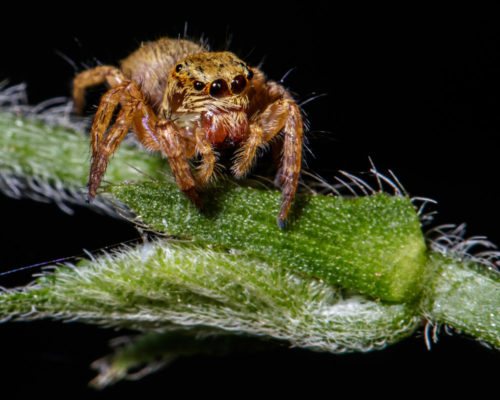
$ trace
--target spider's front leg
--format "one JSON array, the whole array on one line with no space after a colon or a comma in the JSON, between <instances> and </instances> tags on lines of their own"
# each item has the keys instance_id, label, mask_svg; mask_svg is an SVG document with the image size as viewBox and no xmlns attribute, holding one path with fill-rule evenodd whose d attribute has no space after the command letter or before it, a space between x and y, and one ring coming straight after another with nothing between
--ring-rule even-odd
<instances>
[{"instance_id":1,"label":"spider's front leg","mask_svg":"<svg viewBox=\"0 0 500 400\"><path fill-rule=\"evenodd\" d=\"M99 185L103 176L110 157L116 150L129 131L132 124L137 113L144 101L139 87L134 82L124 82L111 89L102 97L91 128L91 137L92 157L88 187L89 193L89 201L95 197ZM116 108L121 103L121 108L117 116L114 124L108 129L111 119Z\"/></svg>"},{"instance_id":2,"label":"spider's front leg","mask_svg":"<svg viewBox=\"0 0 500 400\"><path fill-rule=\"evenodd\" d=\"M232 171L237 177L241 177L248 171L252 164L258 148L267 143L281 133L283 134L283 145L281 165L278 172L278 180L282 185L282 202L277 222L279 226L283 227L291 207L300 175L302 158L303 124L299 108L293 100L288 98L282 98L269 105L249 127L250 133L247 139L238 152Z\"/></svg>"},{"instance_id":3,"label":"spider's front leg","mask_svg":"<svg viewBox=\"0 0 500 400\"><path fill-rule=\"evenodd\" d=\"M114 152L128 132L141 105L145 105L143 95L137 84L126 79L121 71L111 66L100 66L95 68L81 72L73 79L73 98L75 112L82 113L84 104L84 96L86 88L95 85L106 83L112 87L102 97L91 128L91 136L92 158L89 181L89 201L94 198L110 157ZM118 104L121 108L112 127L108 127Z\"/></svg>"},{"instance_id":4,"label":"spider's front leg","mask_svg":"<svg viewBox=\"0 0 500 400\"><path fill-rule=\"evenodd\" d=\"M197 208L202 208L202 203L196 188L196 184L191 171L188 161L189 157L194 150L195 143L190 143L188 139L184 137L171 120L159 120L154 130L148 128L142 131L150 138L147 140L154 139L155 144L159 147L153 147L163 152L167 157L173 174L179 187Z\"/></svg>"},{"instance_id":5,"label":"spider's front leg","mask_svg":"<svg viewBox=\"0 0 500 400\"><path fill-rule=\"evenodd\" d=\"M73 81L73 91L74 111L79 114L82 114L85 102L85 98L84 97L86 88L92 86L102 84L106 82L111 88L119 85L126 81L126 79L121 71L115 67L105 65L103 66L99 66L95 68L83 71L76 76Z\"/></svg>"},{"instance_id":6,"label":"spider's front leg","mask_svg":"<svg viewBox=\"0 0 500 400\"><path fill-rule=\"evenodd\" d=\"M153 110L145 101L142 92L135 82L126 81L108 91L103 97L95 116L91 131L92 149L92 159L89 182L89 201L95 196L110 157L117 148L132 126L139 141L147 148L160 151L167 157L176 181L180 188L197 207L201 208L202 204L195 187L195 182L191 173L187 158L185 141L171 120L158 120ZM106 134L111 119L115 109L121 103L121 108L114 124Z\"/></svg>"},{"instance_id":7,"label":"spider's front leg","mask_svg":"<svg viewBox=\"0 0 500 400\"><path fill-rule=\"evenodd\" d=\"M159 121L151 107L146 103L143 93L137 84L120 77L116 69L102 67L82 73L75 78L74 85L74 97L76 106L83 105L83 92L86 87L106 80L115 86L106 92L102 98L94 118L91 130L91 139L92 157L88 187L89 193L89 201L95 197L100 183L104 174L110 157L116 150L129 131L132 126L137 137L142 144L148 148L161 151L167 156L176 180L179 186L197 207L202 207L187 161L184 156L180 137L171 121ZM113 125L109 128L110 122L116 109L120 104L121 108Z\"/></svg>"},{"instance_id":8,"label":"spider's front leg","mask_svg":"<svg viewBox=\"0 0 500 400\"><path fill-rule=\"evenodd\" d=\"M196 152L200 154L202 158L202 161L196 172L195 178L198 186L202 187L205 186L212 176L216 163L217 158L212 146L206 138L206 135L204 130L198 127L195 134L196 140Z\"/></svg>"}]
</instances>

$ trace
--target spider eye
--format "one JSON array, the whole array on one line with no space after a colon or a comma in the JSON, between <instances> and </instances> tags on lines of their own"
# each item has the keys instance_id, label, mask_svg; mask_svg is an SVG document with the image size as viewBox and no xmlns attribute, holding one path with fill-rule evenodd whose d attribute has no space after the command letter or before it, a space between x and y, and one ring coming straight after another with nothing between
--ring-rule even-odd
<instances>
[{"instance_id":1,"label":"spider eye","mask_svg":"<svg viewBox=\"0 0 500 400\"><path fill-rule=\"evenodd\" d=\"M246 81L245 77L242 75L238 75L232 80L231 85L231 89L234 94L238 94L242 92L245 87L247 82Z\"/></svg>"},{"instance_id":2,"label":"spider eye","mask_svg":"<svg viewBox=\"0 0 500 400\"><path fill-rule=\"evenodd\" d=\"M181 68L182 70L182 66L183 65L179 64L175 67L175 70L177 73L180 72Z\"/></svg>"},{"instance_id":3,"label":"spider eye","mask_svg":"<svg viewBox=\"0 0 500 400\"><path fill-rule=\"evenodd\" d=\"M247 79L250 80L253 78L254 74L252 70L247 67Z\"/></svg>"},{"instance_id":4,"label":"spider eye","mask_svg":"<svg viewBox=\"0 0 500 400\"><path fill-rule=\"evenodd\" d=\"M210 95L217 98L222 97L228 93L229 89L227 84L224 79L219 79L214 81L213 81L211 85L210 84L210 89L209 91Z\"/></svg>"},{"instance_id":5,"label":"spider eye","mask_svg":"<svg viewBox=\"0 0 500 400\"><path fill-rule=\"evenodd\" d=\"M205 84L204 83L199 81L195 81L193 85L196 90L199 91L203 90L205 86Z\"/></svg>"}]
</instances>

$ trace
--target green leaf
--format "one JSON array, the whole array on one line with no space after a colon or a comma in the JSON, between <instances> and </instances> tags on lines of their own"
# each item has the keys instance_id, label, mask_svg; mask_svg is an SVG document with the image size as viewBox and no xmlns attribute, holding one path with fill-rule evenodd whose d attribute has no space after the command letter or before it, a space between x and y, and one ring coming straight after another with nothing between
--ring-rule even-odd
<instances>
[{"instance_id":1,"label":"green leaf","mask_svg":"<svg viewBox=\"0 0 500 400\"><path fill-rule=\"evenodd\" d=\"M22 289L7 291L0 296L0 313L2 317L22 320L49 317L76 320L144 331L168 331L181 328L198 330L202 328L228 333L243 334L284 340L297 346L329 352L366 351L385 346L411 334L418 325L420 319L414 308L404 304L388 304L371 300L354 292L346 291L318 280L299 276L279 267L266 265L260 260L187 242L173 242L169 240L159 240L133 248L125 248L120 252L81 262L76 267L58 267L53 273L39 278L36 284Z\"/></svg>"}]
</instances>

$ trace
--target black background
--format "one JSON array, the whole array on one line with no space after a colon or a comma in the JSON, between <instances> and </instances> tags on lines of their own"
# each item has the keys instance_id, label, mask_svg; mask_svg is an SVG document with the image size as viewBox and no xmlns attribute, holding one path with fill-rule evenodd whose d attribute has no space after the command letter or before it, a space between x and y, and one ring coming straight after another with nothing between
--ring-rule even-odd
<instances>
[{"instance_id":1,"label":"black background","mask_svg":"<svg viewBox=\"0 0 500 400\"><path fill-rule=\"evenodd\" d=\"M327 94L304 106L311 125L307 155L308 169L331 181L339 169L360 175L370 169L369 156L381 172L393 171L411 195L429 197L438 201L435 224L468 222L468 235L483 235L500 244L497 186L500 121L500 32L491 10L456 10L372 8L329 8L309 2L303 5L284 4L274 9L255 3L220 3L157 5L138 3L106 10L101 5L80 4L72 10L27 7L5 11L0 29L0 80L7 77L12 84L27 82L29 101L34 104L52 97L69 95L74 69L59 53L63 54L81 69L97 62L114 63L134 50L140 42L183 33L187 21L190 37L206 36L214 49L223 49L231 37L230 49L253 65L265 60L262 69L273 79L278 80L293 67L285 83L302 101L315 94ZM429 352L421 335L379 352L339 356L287 349L218 358L200 357L179 360L155 375L134 383L122 383L103 392L94 392L85 386L94 374L87 365L108 352L107 340L119 334L91 326L53 322L8 323L0 326L0 362L4 370L0 376L1 390L14 389L20 397L34 391L43 394L82 394L98 398L148 393L219 394L238 398L240 393L263 394L270 390L283 395L307 388L313 394L323 390L333 396L346 389L352 394L411 393L424 396L429 392L450 393L473 387L476 393L495 386L500 354L462 337L442 335ZM2 221L1 240L3 271L103 247L138 237L134 229L126 224L77 207L72 217L51 205L0 197ZM28 274L19 273L1 278L1 286L12 286L27 281Z\"/></svg>"}]
</instances>

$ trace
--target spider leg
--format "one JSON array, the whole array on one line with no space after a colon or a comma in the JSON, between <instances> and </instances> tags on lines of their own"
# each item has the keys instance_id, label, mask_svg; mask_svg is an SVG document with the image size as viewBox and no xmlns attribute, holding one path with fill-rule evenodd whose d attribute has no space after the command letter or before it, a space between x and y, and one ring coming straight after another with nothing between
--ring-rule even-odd
<instances>
[{"instance_id":1,"label":"spider leg","mask_svg":"<svg viewBox=\"0 0 500 400\"><path fill-rule=\"evenodd\" d=\"M234 175L238 178L243 177L249 170L254 162L256 153L259 146L263 145L263 127L259 124L250 124L249 131L250 129L250 133L247 139L241 147L237 151L235 157L235 161L231 169Z\"/></svg>"},{"instance_id":2,"label":"spider leg","mask_svg":"<svg viewBox=\"0 0 500 400\"><path fill-rule=\"evenodd\" d=\"M95 151L93 151L90 171L89 184L89 200L93 199L95 196L108 162L109 158L115 151L127 134L132 124L134 115L137 105L136 103L126 103L121 109L114 124L110 129L108 133L98 144Z\"/></svg>"},{"instance_id":3,"label":"spider leg","mask_svg":"<svg viewBox=\"0 0 500 400\"><path fill-rule=\"evenodd\" d=\"M92 155L89 183L89 200L94 198L110 157L125 137L132 126L137 137L146 148L162 151L167 156L174 176L180 188L197 207L201 209L202 203L195 189L195 182L190 170L185 149L188 147L183 139L182 135L178 133L172 121L158 121L154 111L146 104L141 90L136 83L125 80L120 71L112 67L105 66L82 72L75 78L74 95L76 107L83 106L83 96L85 87L107 81L112 87L102 98L94 119L91 131ZM112 127L107 131L115 110L118 105L122 106ZM209 159L208 153L205 157Z\"/></svg>"},{"instance_id":4,"label":"spider leg","mask_svg":"<svg viewBox=\"0 0 500 400\"><path fill-rule=\"evenodd\" d=\"M277 170L276 177L275 175L274 185L280 188L283 183L284 179L283 174L283 166L281 162L282 157L283 153L283 136L275 136L274 140L272 140L271 145L271 150L272 160L273 164Z\"/></svg>"},{"instance_id":5,"label":"spider leg","mask_svg":"<svg viewBox=\"0 0 500 400\"><path fill-rule=\"evenodd\" d=\"M173 174L179 187L197 208L202 208L202 203L198 193L195 188L196 184L190 169L187 159L186 149L188 146L185 140L177 130L174 124L171 120L161 120L156 126L156 133L155 138L159 143L163 152L167 157Z\"/></svg>"},{"instance_id":6,"label":"spider leg","mask_svg":"<svg viewBox=\"0 0 500 400\"><path fill-rule=\"evenodd\" d=\"M198 169L195 177L198 185L203 187L208 182L213 173L216 161L216 155L211 145L206 139L204 132L201 130L196 130L196 149L202 157L202 162Z\"/></svg>"},{"instance_id":7,"label":"spider leg","mask_svg":"<svg viewBox=\"0 0 500 400\"><path fill-rule=\"evenodd\" d=\"M302 118L299 108L295 102L289 100L284 104L287 111L288 118L283 129L284 135L283 149L282 166L280 170L282 183L282 202L278 219L278 226L283 227L291 207L292 202L294 198L300 175L302 162L303 126Z\"/></svg>"},{"instance_id":8,"label":"spider leg","mask_svg":"<svg viewBox=\"0 0 500 400\"><path fill-rule=\"evenodd\" d=\"M82 114L85 102L84 95L87 87L98 85L107 82L112 87L116 86L122 83L126 80L121 71L115 67L111 66L100 66L95 68L81 72L73 79L73 92L72 94L74 102L74 109L77 114Z\"/></svg>"},{"instance_id":9,"label":"spider leg","mask_svg":"<svg viewBox=\"0 0 500 400\"><path fill-rule=\"evenodd\" d=\"M272 103L259 115L258 119L250 124L249 129L250 133L247 139L236 153L235 162L232 168L234 175L239 178L245 175L251 167L255 159L256 153L259 147L264 145L280 133L286 124L287 114L287 109L284 105L284 100L278 100Z\"/></svg>"},{"instance_id":10,"label":"spider leg","mask_svg":"<svg viewBox=\"0 0 500 400\"><path fill-rule=\"evenodd\" d=\"M89 181L89 200L94 198L110 157L115 151L130 129L138 110L144 103L142 94L138 86L134 82L125 81L109 90L103 95L94 119L91 130L91 140L92 158ZM112 117L116 108L121 103L121 108L112 127L108 129Z\"/></svg>"},{"instance_id":11,"label":"spider leg","mask_svg":"<svg viewBox=\"0 0 500 400\"><path fill-rule=\"evenodd\" d=\"M283 227L291 206L296 190L301 168L303 132L302 118L298 106L292 99L282 98L269 105L257 119L249 125L250 134L238 152L232 170L236 177L242 177L252 165L258 148L266 144L279 134L283 132L283 148L281 162L276 181L282 184L282 202L278 218L278 226Z\"/></svg>"},{"instance_id":12,"label":"spider leg","mask_svg":"<svg viewBox=\"0 0 500 400\"><path fill-rule=\"evenodd\" d=\"M104 136L109 125L114 112L116 108L119 104L127 88L127 83L122 83L122 84L107 91L102 97L97 111L95 115L91 130L91 146L93 155L97 152L101 141Z\"/></svg>"},{"instance_id":13,"label":"spider leg","mask_svg":"<svg viewBox=\"0 0 500 400\"><path fill-rule=\"evenodd\" d=\"M189 149L191 146L177 129L172 121L168 120L163 120L159 121L151 107L144 102L140 102L134 115L133 126L134 132L141 143L148 149L161 151L167 157L174 177L179 187L198 209L203 206L195 187L195 181L193 177L187 160L191 155Z\"/></svg>"}]
</instances>

